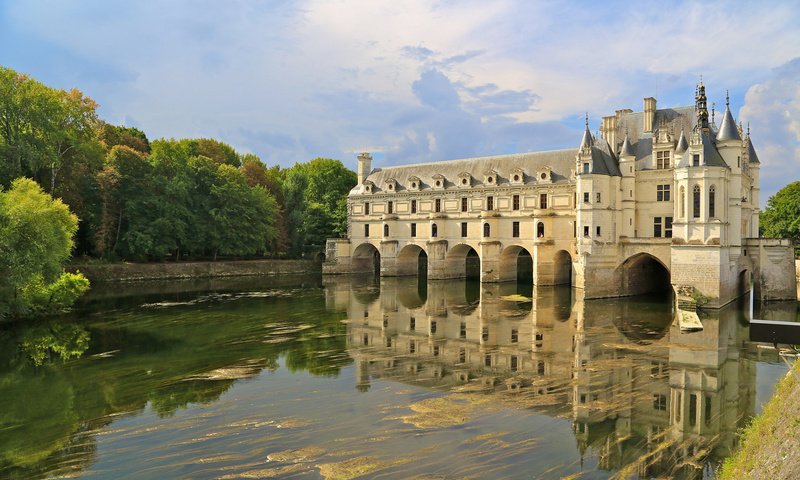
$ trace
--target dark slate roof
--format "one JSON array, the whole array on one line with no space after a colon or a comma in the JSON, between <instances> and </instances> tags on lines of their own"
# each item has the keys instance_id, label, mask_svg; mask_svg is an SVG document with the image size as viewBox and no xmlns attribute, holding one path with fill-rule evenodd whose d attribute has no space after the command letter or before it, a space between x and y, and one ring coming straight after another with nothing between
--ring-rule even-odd
<instances>
[{"instance_id":1,"label":"dark slate roof","mask_svg":"<svg viewBox=\"0 0 800 480\"><path fill-rule=\"evenodd\" d=\"M749 136L747 137L748 151L748 159L749 163L753 163L760 164L760 162L757 155L751 140Z\"/></svg>"},{"instance_id":2,"label":"dark slate roof","mask_svg":"<svg viewBox=\"0 0 800 480\"><path fill-rule=\"evenodd\" d=\"M595 139L594 144L591 148L592 167L591 172L594 174L600 174L614 176L621 176L618 164L614 154L613 154L609 145L603 138Z\"/></svg>"},{"instance_id":3,"label":"dark slate roof","mask_svg":"<svg viewBox=\"0 0 800 480\"><path fill-rule=\"evenodd\" d=\"M724 115L722 124L716 137L716 141L735 140L741 140L737 127L733 118L729 107L727 107Z\"/></svg>"},{"instance_id":4,"label":"dark slate roof","mask_svg":"<svg viewBox=\"0 0 800 480\"><path fill-rule=\"evenodd\" d=\"M627 156L635 156L635 153L632 147L627 134L626 135L623 142L620 153L620 157Z\"/></svg>"},{"instance_id":5,"label":"dark slate roof","mask_svg":"<svg viewBox=\"0 0 800 480\"><path fill-rule=\"evenodd\" d=\"M677 144L675 153L677 154L681 154L685 152L688 148L688 143L685 136L683 131L682 130L678 141Z\"/></svg>"},{"instance_id":6,"label":"dark slate roof","mask_svg":"<svg viewBox=\"0 0 800 480\"><path fill-rule=\"evenodd\" d=\"M379 192L385 189L387 180L394 179L397 183L396 191L406 191L410 183L409 178L416 175L420 180L420 191L430 191L434 175L442 175L445 179L444 189L458 188L457 181L460 174L467 173L471 175L473 187L487 186L483 183L484 173L491 171L497 172L497 179L492 185L508 185L510 176L514 170L520 168L525 172L523 180L526 184L536 183L536 171L544 167L550 167L552 183L568 182L574 169L577 151L573 149L558 150L472 158L396 166L373 169L366 179L374 183L376 187L374 191ZM354 194L362 193L363 185L358 185L350 192Z\"/></svg>"},{"instance_id":7,"label":"dark slate roof","mask_svg":"<svg viewBox=\"0 0 800 480\"><path fill-rule=\"evenodd\" d=\"M583 135L579 149L583 149L584 147L593 145L594 141L589 129L588 125L587 125Z\"/></svg>"}]
</instances>

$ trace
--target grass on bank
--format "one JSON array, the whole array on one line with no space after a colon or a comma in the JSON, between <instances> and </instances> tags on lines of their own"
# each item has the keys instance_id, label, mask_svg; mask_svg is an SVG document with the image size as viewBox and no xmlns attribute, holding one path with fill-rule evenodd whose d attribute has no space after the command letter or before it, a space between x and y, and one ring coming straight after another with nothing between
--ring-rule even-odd
<instances>
[{"instance_id":1,"label":"grass on bank","mask_svg":"<svg viewBox=\"0 0 800 480\"><path fill-rule=\"evenodd\" d=\"M796 361L791 372L778 383L774 394L761 412L742 433L738 450L725 460L718 473L718 478L722 480L757 479L779 479L800 478L800 402L800 382L796 379L800 372L800 362Z\"/></svg>"}]
</instances>

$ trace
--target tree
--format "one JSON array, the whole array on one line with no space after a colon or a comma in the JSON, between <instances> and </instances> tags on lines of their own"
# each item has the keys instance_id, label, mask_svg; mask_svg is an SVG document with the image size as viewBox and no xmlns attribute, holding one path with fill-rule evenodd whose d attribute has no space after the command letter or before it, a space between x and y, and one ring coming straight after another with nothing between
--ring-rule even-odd
<instances>
[{"instance_id":1,"label":"tree","mask_svg":"<svg viewBox=\"0 0 800 480\"><path fill-rule=\"evenodd\" d=\"M144 132L136 128L132 127L117 126L102 122L99 127L98 137L109 149L115 146L120 145L126 146L143 154L150 154L150 144L147 137Z\"/></svg>"},{"instance_id":2,"label":"tree","mask_svg":"<svg viewBox=\"0 0 800 480\"><path fill-rule=\"evenodd\" d=\"M324 245L327 238L338 236L346 232L347 225L346 196L358 180L356 174L337 160L318 158L304 164L297 164L287 171L284 182L284 194L286 209L288 213L287 221L292 254L296 256L302 255L308 247L320 248Z\"/></svg>"},{"instance_id":3,"label":"tree","mask_svg":"<svg viewBox=\"0 0 800 480\"><path fill-rule=\"evenodd\" d=\"M763 236L777 238L788 238L794 240L796 256L800 257L800 180L784 187L768 200L767 207L760 217L760 229Z\"/></svg>"},{"instance_id":4,"label":"tree","mask_svg":"<svg viewBox=\"0 0 800 480\"><path fill-rule=\"evenodd\" d=\"M73 237L77 229L77 219L62 202L47 195L33 180L21 178L14 181L10 190L0 193L0 273L4 279L0 292L0 317L24 317L58 312L67 308L88 289L88 282L83 275L64 273L62 265L69 257L73 246Z\"/></svg>"}]
</instances>

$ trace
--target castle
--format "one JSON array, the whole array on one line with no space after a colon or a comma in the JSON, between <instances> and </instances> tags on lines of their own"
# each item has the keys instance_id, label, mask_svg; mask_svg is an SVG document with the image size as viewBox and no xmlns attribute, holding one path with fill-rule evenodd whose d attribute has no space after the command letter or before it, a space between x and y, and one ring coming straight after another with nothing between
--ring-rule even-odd
<instances>
[{"instance_id":1,"label":"castle","mask_svg":"<svg viewBox=\"0 0 800 480\"><path fill-rule=\"evenodd\" d=\"M534 285L570 284L582 290L586 299L630 295L671 288L703 299L707 307L720 308L752 288L761 299L795 299L797 294L791 241L759 238L759 160L749 133L735 122L728 103L718 128L713 109L710 118L704 84L697 86L694 106L658 109L656 98L645 98L642 112L623 109L601 119L600 136L591 135L588 121L578 148L465 159L373 169L369 153L358 155L358 183L348 196L348 238L328 240L323 268L324 274L378 272L383 276L427 275L429 280L478 276L481 282L505 282L529 272Z\"/></svg>"}]
</instances>

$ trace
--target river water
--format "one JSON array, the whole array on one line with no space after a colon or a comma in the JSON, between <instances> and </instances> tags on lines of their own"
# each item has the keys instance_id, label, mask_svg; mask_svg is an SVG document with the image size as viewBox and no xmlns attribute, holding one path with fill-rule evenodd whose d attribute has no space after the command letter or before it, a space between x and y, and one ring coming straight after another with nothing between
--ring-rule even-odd
<instances>
[{"instance_id":1,"label":"river water","mask_svg":"<svg viewBox=\"0 0 800 480\"><path fill-rule=\"evenodd\" d=\"M769 397L786 368L773 350L749 341L745 309L736 304L702 316L704 331L683 334L673 323L669 296L583 301L579 291L555 287L534 289L514 284L482 285L464 281L418 283L416 279L288 278L194 282L160 282L98 286L72 314L44 321L0 326L0 478L227 479L250 478L458 478L713 478L714 469L736 444L736 434ZM763 311L773 316L796 316L796 303Z\"/></svg>"}]
</instances>

